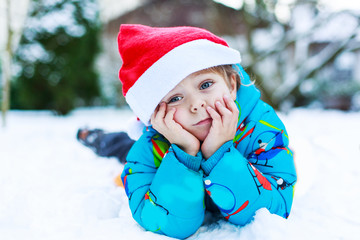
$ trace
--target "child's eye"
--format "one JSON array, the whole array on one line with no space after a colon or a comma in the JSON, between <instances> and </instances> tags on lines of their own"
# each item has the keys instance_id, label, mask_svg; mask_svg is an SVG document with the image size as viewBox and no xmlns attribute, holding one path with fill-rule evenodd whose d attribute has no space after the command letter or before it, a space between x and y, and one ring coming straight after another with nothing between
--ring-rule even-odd
<instances>
[{"instance_id":1,"label":"child's eye","mask_svg":"<svg viewBox=\"0 0 360 240\"><path fill-rule=\"evenodd\" d=\"M182 99L182 97L178 96L174 96L176 97L172 97L168 102L169 103L173 103L178 101Z\"/></svg>"},{"instance_id":2,"label":"child's eye","mask_svg":"<svg viewBox=\"0 0 360 240\"><path fill-rule=\"evenodd\" d=\"M209 81L207 82L203 82L205 83L201 84L200 89L201 90L205 89L209 87L214 83Z\"/></svg>"}]
</instances>

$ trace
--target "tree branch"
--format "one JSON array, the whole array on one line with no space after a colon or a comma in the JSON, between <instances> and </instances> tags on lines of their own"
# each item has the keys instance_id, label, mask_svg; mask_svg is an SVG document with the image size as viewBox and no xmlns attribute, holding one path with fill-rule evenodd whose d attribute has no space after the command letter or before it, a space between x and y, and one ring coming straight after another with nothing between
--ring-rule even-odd
<instances>
[{"instance_id":1,"label":"tree branch","mask_svg":"<svg viewBox=\"0 0 360 240\"><path fill-rule=\"evenodd\" d=\"M10 91L11 69L11 62L13 54L12 46L13 32L11 28L11 17L10 0L6 0L6 22L7 32L6 47L5 51L3 55L3 59L2 63L3 67L3 79L2 100L2 126L5 127L6 125L6 114L9 109L10 103Z\"/></svg>"},{"instance_id":2,"label":"tree branch","mask_svg":"<svg viewBox=\"0 0 360 240\"><path fill-rule=\"evenodd\" d=\"M359 49L359 45L350 47L354 40L357 36L357 32L360 28L359 26L349 38L337 43L330 44L326 47L318 54L310 58L296 69L297 70L293 71L288 80L278 88L277 88L273 94L272 99L275 103L279 103L282 99L286 98L293 93L300 84L305 80L312 76L320 70L326 65L331 62L340 54L346 50L354 51Z\"/></svg>"}]
</instances>

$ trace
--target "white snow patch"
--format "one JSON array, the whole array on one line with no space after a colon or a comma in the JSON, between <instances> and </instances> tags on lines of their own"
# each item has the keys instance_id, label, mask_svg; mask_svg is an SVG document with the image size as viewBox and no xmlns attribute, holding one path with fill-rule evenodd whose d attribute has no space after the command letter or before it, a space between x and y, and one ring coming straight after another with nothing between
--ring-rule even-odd
<instances>
[{"instance_id":1,"label":"white snow patch","mask_svg":"<svg viewBox=\"0 0 360 240\"><path fill-rule=\"evenodd\" d=\"M125 130L127 123L135 116L128 110L108 109L81 109L66 117L56 117L45 111L9 111L7 128L0 130L0 235L2 240L63 239L71 240L122 239L171 239L144 230L133 220L128 205L127 198L122 188L116 187L113 180L124 168L116 160L98 157L90 150L78 143L75 137L78 128L86 125L90 127L100 127L110 131ZM296 109L286 115L279 114L287 127L297 167L298 179L292 211L287 221L262 209L257 212L254 221L244 227L235 226L223 220L215 222L210 220L188 239L241 239L357 239L360 234L359 206L360 196L358 184L360 180L360 130L359 126L360 112L346 113L335 111Z\"/></svg>"}]
</instances>

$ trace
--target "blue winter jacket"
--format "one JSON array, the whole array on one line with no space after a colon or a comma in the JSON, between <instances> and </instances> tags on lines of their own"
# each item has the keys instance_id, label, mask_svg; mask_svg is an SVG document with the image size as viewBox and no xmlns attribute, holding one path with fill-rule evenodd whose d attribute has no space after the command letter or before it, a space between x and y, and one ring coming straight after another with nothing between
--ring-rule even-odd
<instances>
[{"instance_id":1,"label":"blue winter jacket","mask_svg":"<svg viewBox=\"0 0 360 240\"><path fill-rule=\"evenodd\" d=\"M256 211L261 208L267 208L270 212L288 218L292 203L296 174L292 152L288 147L289 139L283 124L276 114L272 107L260 100L260 93L251 82L248 76L241 66L237 65L242 84L237 93L236 103L239 110L239 117L237 131L234 139L223 144L209 159L205 160L200 151L195 157L184 152L174 144L170 144L165 138L150 126L146 128L138 141L134 144L127 157L127 161L122 174L122 178L133 216L138 223L147 230L177 238L185 238L196 232L203 222L205 209L214 204L225 218L233 224L244 225L251 221Z\"/></svg>"}]
</instances>

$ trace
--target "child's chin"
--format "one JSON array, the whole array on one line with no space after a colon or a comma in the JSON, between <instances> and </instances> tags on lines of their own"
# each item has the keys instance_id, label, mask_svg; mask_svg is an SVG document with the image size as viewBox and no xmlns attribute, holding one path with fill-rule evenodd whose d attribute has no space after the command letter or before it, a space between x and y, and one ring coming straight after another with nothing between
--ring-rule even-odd
<instances>
[{"instance_id":1,"label":"child's chin","mask_svg":"<svg viewBox=\"0 0 360 240\"><path fill-rule=\"evenodd\" d=\"M211 125L206 127L195 129L194 129L189 130L191 129L187 130L193 135L201 142L203 142L206 138L209 133Z\"/></svg>"},{"instance_id":2,"label":"child's chin","mask_svg":"<svg viewBox=\"0 0 360 240\"><path fill-rule=\"evenodd\" d=\"M196 136L200 142L203 142L206 138L208 134L208 131L207 133L202 133L197 135L199 136Z\"/></svg>"}]
</instances>

